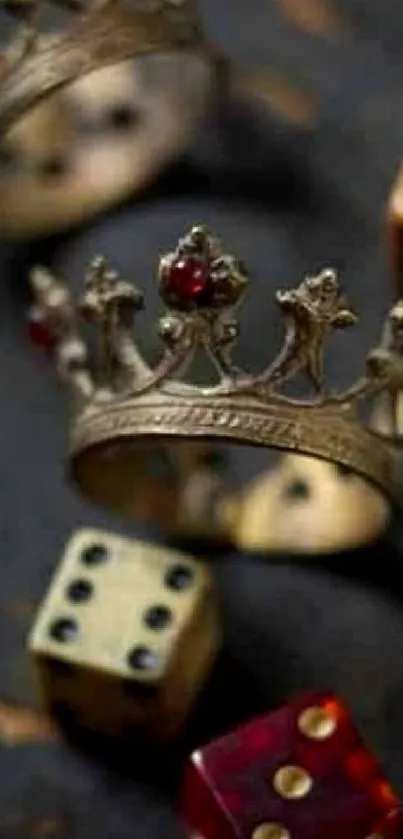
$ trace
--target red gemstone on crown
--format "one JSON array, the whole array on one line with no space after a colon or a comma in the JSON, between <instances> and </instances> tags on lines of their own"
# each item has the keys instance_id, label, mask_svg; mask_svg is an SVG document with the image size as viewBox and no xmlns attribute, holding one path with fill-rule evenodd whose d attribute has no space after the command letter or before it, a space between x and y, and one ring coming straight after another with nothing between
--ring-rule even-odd
<instances>
[{"instance_id":1,"label":"red gemstone on crown","mask_svg":"<svg viewBox=\"0 0 403 839\"><path fill-rule=\"evenodd\" d=\"M190 308L207 303L206 295L209 291L210 279L209 269L205 262L198 258L190 256L188 257L182 257L173 262L163 273L161 280L161 288L163 296L169 304L182 308Z\"/></svg>"},{"instance_id":2,"label":"red gemstone on crown","mask_svg":"<svg viewBox=\"0 0 403 839\"><path fill-rule=\"evenodd\" d=\"M28 322L28 328L29 336L33 344L47 350L52 350L55 345L55 338L54 336L47 326L40 312L37 307L33 307L29 313Z\"/></svg>"}]
</instances>

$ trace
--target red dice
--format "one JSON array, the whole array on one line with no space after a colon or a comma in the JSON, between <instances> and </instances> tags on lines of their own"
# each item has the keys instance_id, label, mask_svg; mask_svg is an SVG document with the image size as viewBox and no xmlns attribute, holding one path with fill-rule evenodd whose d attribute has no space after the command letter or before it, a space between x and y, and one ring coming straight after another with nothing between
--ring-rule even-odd
<instances>
[{"instance_id":1,"label":"red dice","mask_svg":"<svg viewBox=\"0 0 403 839\"><path fill-rule=\"evenodd\" d=\"M303 698L269 715L261 717L194 753L187 769L183 791L182 810L185 821L191 832L205 839L398 839L403 824L400 803L394 791L382 775L376 761L364 745L344 704L332 695L314 694Z\"/></svg>"}]
</instances>

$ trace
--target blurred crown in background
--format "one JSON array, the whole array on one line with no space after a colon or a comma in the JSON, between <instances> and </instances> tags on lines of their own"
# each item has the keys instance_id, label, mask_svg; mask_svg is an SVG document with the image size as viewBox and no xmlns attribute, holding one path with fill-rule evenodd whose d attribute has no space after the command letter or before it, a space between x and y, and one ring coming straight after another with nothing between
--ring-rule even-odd
<instances>
[{"instance_id":1,"label":"blurred crown in background","mask_svg":"<svg viewBox=\"0 0 403 839\"><path fill-rule=\"evenodd\" d=\"M0 131L4 132L31 107L64 86L96 70L122 62L137 55L160 52L188 51L193 52L207 49L205 37L193 0L147 0L133 0L127 6L120 0L84 3L74 0L66 0L60 4L69 11L72 19L67 27L56 36L42 38L39 29L42 3L38 0L9 0L5 8L24 19L10 48L3 54L0 93Z\"/></svg>"},{"instance_id":2,"label":"blurred crown in background","mask_svg":"<svg viewBox=\"0 0 403 839\"><path fill-rule=\"evenodd\" d=\"M120 0L98 3L63 0L57 5L66 13L60 18L58 31L49 34L42 25L42 14L47 5L39 0L10 0L3 7L17 19L15 37L0 59L0 139L2 143L0 166L0 232L12 238L28 238L45 235L81 222L142 188L171 160L183 152L199 119L208 109L216 84L220 60L208 42L193 0L132 0L126 4Z\"/></svg>"}]
</instances>

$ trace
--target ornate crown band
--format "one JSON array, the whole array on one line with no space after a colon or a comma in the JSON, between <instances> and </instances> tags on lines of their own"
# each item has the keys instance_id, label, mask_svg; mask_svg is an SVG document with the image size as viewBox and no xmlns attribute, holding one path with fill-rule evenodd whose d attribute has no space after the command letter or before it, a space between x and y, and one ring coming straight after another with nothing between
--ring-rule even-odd
<instances>
[{"instance_id":1,"label":"ornate crown band","mask_svg":"<svg viewBox=\"0 0 403 839\"><path fill-rule=\"evenodd\" d=\"M399 503L394 427L398 395L402 385L403 303L396 304L389 314L381 346L368 355L364 377L347 390L335 394L327 388L323 371L323 347L333 330L356 324L357 318L341 292L336 274L329 270L303 280L297 288L277 292L276 299L285 320L287 334L280 352L262 373L252 376L235 367L231 353L239 332L235 310L250 283L245 269L234 257L224 253L219 242L202 227L198 226L180 241L175 250L160 259L158 274L159 292L167 308L157 323L164 348L161 359L152 370L137 349L132 332L134 316L144 307L141 292L118 276L102 258L95 259L87 276L84 297L75 304L68 288L44 269L36 268L31 276L40 318L54 337L58 371L70 387L73 399L70 439L71 474L78 485L95 502L122 509L132 505L139 459L148 442L152 445L206 439L249 444L316 456L354 470ZM361 399L387 393L390 407L390 434L387 438L361 422L359 412ZM184 374L197 349L206 351L220 378L216 386L200 387L184 382ZM299 373L305 374L315 393L310 399L294 399L284 395L284 383ZM80 317L97 325L99 342L95 365L89 359L90 353L79 332Z\"/></svg>"},{"instance_id":2,"label":"ornate crown band","mask_svg":"<svg viewBox=\"0 0 403 839\"><path fill-rule=\"evenodd\" d=\"M8 11L20 14L24 21L14 44L3 57L0 66L0 132L5 133L14 122L39 101L65 86L94 71L146 53L185 51L206 55L214 52L208 45L193 0L132 0L127 6L120 0L103 0L86 4L80 0L60 0L60 5L71 12L74 24L63 33L51 38L41 38L37 26L41 0L9 0L4 5Z\"/></svg>"}]
</instances>

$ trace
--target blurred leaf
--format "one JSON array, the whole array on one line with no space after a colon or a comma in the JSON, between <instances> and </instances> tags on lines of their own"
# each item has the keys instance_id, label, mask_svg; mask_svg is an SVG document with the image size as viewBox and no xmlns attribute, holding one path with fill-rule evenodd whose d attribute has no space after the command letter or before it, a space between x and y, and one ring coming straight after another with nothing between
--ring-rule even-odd
<instances>
[{"instance_id":1,"label":"blurred leaf","mask_svg":"<svg viewBox=\"0 0 403 839\"><path fill-rule=\"evenodd\" d=\"M313 128L316 122L317 102L314 95L293 85L289 80L273 72L265 71L256 71L246 75L238 81L238 89L242 90L247 94L258 98L277 115L301 126Z\"/></svg>"},{"instance_id":2,"label":"blurred leaf","mask_svg":"<svg viewBox=\"0 0 403 839\"><path fill-rule=\"evenodd\" d=\"M341 17L332 0L276 0L276 1L283 13L291 23L309 33L315 35L324 36L331 35L339 31L341 27Z\"/></svg>"},{"instance_id":3,"label":"blurred leaf","mask_svg":"<svg viewBox=\"0 0 403 839\"><path fill-rule=\"evenodd\" d=\"M11 747L21 745L27 745L38 742L47 741L54 738L56 734L55 728L51 720L46 716L28 708L19 707L0 702L0 744Z\"/></svg>"}]
</instances>

